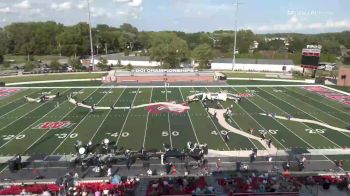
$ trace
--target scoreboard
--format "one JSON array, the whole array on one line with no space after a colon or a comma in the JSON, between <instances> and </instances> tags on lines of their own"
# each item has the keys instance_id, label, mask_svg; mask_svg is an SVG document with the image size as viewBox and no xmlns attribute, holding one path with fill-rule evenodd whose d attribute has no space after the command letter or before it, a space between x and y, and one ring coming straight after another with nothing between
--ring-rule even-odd
<instances>
[{"instance_id":1,"label":"scoreboard","mask_svg":"<svg viewBox=\"0 0 350 196\"><path fill-rule=\"evenodd\" d=\"M317 68L319 65L320 56L321 50L319 49L313 49L307 48L302 50L302 55L301 66L304 68L317 69Z\"/></svg>"}]
</instances>

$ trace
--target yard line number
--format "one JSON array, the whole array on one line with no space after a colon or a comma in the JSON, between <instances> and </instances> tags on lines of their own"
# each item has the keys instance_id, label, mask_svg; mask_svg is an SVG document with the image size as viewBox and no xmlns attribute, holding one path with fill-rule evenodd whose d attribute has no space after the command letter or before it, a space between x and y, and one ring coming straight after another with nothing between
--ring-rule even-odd
<instances>
[{"instance_id":1,"label":"yard line number","mask_svg":"<svg viewBox=\"0 0 350 196\"><path fill-rule=\"evenodd\" d=\"M274 135L278 133L278 130L259 130L258 129L259 133L263 134L267 132L270 134L273 134Z\"/></svg>"},{"instance_id":2,"label":"yard line number","mask_svg":"<svg viewBox=\"0 0 350 196\"><path fill-rule=\"evenodd\" d=\"M114 132L116 133L107 133L105 134L112 136L110 137L115 137L115 138L119 137L119 132ZM128 137L130 135L129 132L125 132L125 131L121 133L121 136L124 137Z\"/></svg>"},{"instance_id":3,"label":"yard line number","mask_svg":"<svg viewBox=\"0 0 350 196\"><path fill-rule=\"evenodd\" d=\"M278 89L273 89L273 92L280 93L285 93L286 91Z\"/></svg>"},{"instance_id":4,"label":"yard line number","mask_svg":"<svg viewBox=\"0 0 350 196\"><path fill-rule=\"evenodd\" d=\"M161 135L164 137L170 136L169 135L170 132L171 134L171 135L176 137L179 136L180 133L177 131L162 131Z\"/></svg>"},{"instance_id":5,"label":"yard line number","mask_svg":"<svg viewBox=\"0 0 350 196\"><path fill-rule=\"evenodd\" d=\"M324 134L327 129L306 129L304 130L310 134Z\"/></svg>"},{"instance_id":6,"label":"yard line number","mask_svg":"<svg viewBox=\"0 0 350 196\"><path fill-rule=\"evenodd\" d=\"M1 136L2 140L8 141L13 139L20 140L25 138L27 136L23 134L20 135L3 135Z\"/></svg>"},{"instance_id":7,"label":"yard line number","mask_svg":"<svg viewBox=\"0 0 350 196\"><path fill-rule=\"evenodd\" d=\"M247 93L257 93L259 91L247 89L244 91Z\"/></svg>"},{"instance_id":8,"label":"yard line number","mask_svg":"<svg viewBox=\"0 0 350 196\"><path fill-rule=\"evenodd\" d=\"M143 92L141 91L131 91L128 93L133 94L141 94Z\"/></svg>"},{"instance_id":9,"label":"yard line number","mask_svg":"<svg viewBox=\"0 0 350 196\"><path fill-rule=\"evenodd\" d=\"M229 133L225 130L221 130L220 133L222 135L226 135ZM218 132L214 130L210 133L213 135L218 135Z\"/></svg>"},{"instance_id":10,"label":"yard line number","mask_svg":"<svg viewBox=\"0 0 350 196\"><path fill-rule=\"evenodd\" d=\"M64 139L68 137L68 138L73 139L78 137L78 133L66 134L68 133L64 133L60 134L55 134L56 137L60 139Z\"/></svg>"}]
</instances>

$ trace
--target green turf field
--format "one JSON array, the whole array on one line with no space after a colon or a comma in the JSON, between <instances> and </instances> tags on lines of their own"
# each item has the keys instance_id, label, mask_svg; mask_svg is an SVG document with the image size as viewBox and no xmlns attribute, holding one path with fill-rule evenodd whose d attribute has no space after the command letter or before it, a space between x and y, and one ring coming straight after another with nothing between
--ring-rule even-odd
<instances>
[{"instance_id":1,"label":"green turf field","mask_svg":"<svg viewBox=\"0 0 350 196\"><path fill-rule=\"evenodd\" d=\"M345 147L350 147L350 133L341 131L310 123L276 118L259 114L273 111L278 116L286 116L290 115L294 118L313 120L343 129L350 124L350 107L305 90L300 86L288 87L237 87L233 88L227 87L196 87L166 88L162 87L148 88L100 88L96 87L84 88L24 88L19 92L0 100L0 156L14 155L20 153L25 155L42 154L64 154L75 153L73 143L80 139L84 144L90 141L96 144L107 138L117 143L118 146L138 150L142 147L149 149L161 149L164 143L182 149L188 141L203 143L207 143L210 149L219 150L249 150L255 148L264 149L260 142L228 131L222 127L214 117L208 114L201 102L193 102L189 104L190 110L182 114L168 113L152 114L143 108L116 110L97 110L93 112L86 108L78 107L67 100L66 95L73 94L77 100L84 100L88 104L96 104L100 106L110 106L127 107L150 103L175 101L182 104L187 97L197 92L218 92L223 90L234 93L250 93L252 97L245 98L237 104L232 101L219 102L218 107L226 108L233 105L234 115L227 120L231 126L244 131L253 128L255 136L260 136L259 130L266 130L268 138L272 139L274 145L279 149L288 149L294 147L304 147L310 149L341 149ZM41 103L27 103L22 96L38 97L44 92L53 94L60 92L61 96L54 100ZM59 122L56 127L52 125L48 127L43 126L48 122ZM223 138L224 134L229 134L230 139L226 144Z\"/></svg>"}]
</instances>

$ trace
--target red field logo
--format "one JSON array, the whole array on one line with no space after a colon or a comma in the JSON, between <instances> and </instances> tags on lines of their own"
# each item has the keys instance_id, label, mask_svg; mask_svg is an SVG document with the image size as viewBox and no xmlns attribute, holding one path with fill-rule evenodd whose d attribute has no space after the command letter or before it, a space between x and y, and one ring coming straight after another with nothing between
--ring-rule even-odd
<instances>
[{"instance_id":1,"label":"red field logo","mask_svg":"<svg viewBox=\"0 0 350 196\"><path fill-rule=\"evenodd\" d=\"M241 97L245 97L246 98L255 96L253 94L249 93L239 93L238 95Z\"/></svg>"},{"instance_id":2,"label":"red field logo","mask_svg":"<svg viewBox=\"0 0 350 196\"><path fill-rule=\"evenodd\" d=\"M153 114L159 114L165 112L170 112L172 113L181 114L186 112L190 109L188 105L183 104L154 104L156 105L151 105L146 107L145 109L150 113Z\"/></svg>"},{"instance_id":3,"label":"red field logo","mask_svg":"<svg viewBox=\"0 0 350 196\"><path fill-rule=\"evenodd\" d=\"M11 93L15 93L19 90L17 89L6 89L0 88L0 97L5 97L10 96Z\"/></svg>"},{"instance_id":4,"label":"red field logo","mask_svg":"<svg viewBox=\"0 0 350 196\"><path fill-rule=\"evenodd\" d=\"M47 122L41 123L33 128L34 129L60 129L69 128L75 124L68 121L58 121L56 122Z\"/></svg>"}]
</instances>

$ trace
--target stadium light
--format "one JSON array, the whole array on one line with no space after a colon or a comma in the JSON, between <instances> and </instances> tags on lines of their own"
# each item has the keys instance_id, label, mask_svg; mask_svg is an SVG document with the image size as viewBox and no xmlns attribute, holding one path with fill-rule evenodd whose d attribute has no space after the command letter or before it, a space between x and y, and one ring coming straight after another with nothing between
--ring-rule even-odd
<instances>
[{"instance_id":1,"label":"stadium light","mask_svg":"<svg viewBox=\"0 0 350 196\"><path fill-rule=\"evenodd\" d=\"M91 15L90 4L90 0L87 0L88 13L89 21L89 28L90 44L91 55L92 67L93 71L95 70L94 61L93 43L92 42L92 32L91 27L92 29L91 24Z\"/></svg>"},{"instance_id":2,"label":"stadium light","mask_svg":"<svg viewBox=\"0 0 350 196\"><path fill-rule=\"evenodd\" d=\"M235 26L234 41L234 48L233 55L232 70L233 72L236 62L236 49L237 33L237 24L238 18L237 20L238 14L239 3L240 4L242 4L237 1L239 0L236 0L236 3L234 5L236 6L235 19Z\"/></svg>"}]
</instances>

